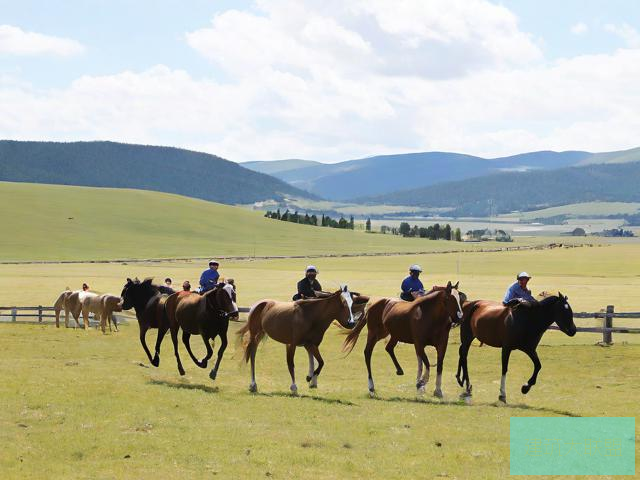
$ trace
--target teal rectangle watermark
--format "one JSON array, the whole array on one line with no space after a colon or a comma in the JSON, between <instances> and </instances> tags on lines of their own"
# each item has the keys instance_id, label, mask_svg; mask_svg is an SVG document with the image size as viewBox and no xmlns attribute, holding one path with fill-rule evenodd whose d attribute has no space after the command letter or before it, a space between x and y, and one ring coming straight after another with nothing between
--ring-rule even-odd
<instances>
[{"instance_id":1,"label":"teal rectangle watermark","mask_svg":"<svg viewBox=\"0 0 640 480\"><path fill-rule=\"evenodd\" d=\"M510 475L635 475L635 417L510 417Z\"/></svg>"}]
</instances>

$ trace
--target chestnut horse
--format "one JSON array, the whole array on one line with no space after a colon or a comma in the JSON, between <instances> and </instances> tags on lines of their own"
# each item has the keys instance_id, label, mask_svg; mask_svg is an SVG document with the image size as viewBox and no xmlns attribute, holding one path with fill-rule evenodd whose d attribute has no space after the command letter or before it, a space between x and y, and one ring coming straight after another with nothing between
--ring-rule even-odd
<instances>
[{"instance_id":1,"label":"chestnut horse","mask_svg":"<svg viewBox=\"0 0 640 480\"><path fill-rule=\"evenodd\" d=\"M195 293L187 294L180 292L172 294L167 300L165 306L178 367L180 375L185 374L178 351L177 333L180 328L182 329L182 340L191 358L198 367L206 368L209 360L213 354L213 350L208 340L220 336L221 342L216 363L209 375L211 379L215 380L220 363L228 342L227 337L227 332L229 324L229 317L237 316L238 309L234 301L235 293L233 286L229 284L221 283L201 296ZM199 362L192 352L190 345L190 337L193 334L201 335L208 354Z\"/></svg>"},{"instance_id":2,"label":"chestnut horse","mask_svg":"<svg viewBox=\"0 0 640 480\"><path fill-rule=\"evenodd\" d=\"M80 315L82 311L82 305L85 298L90 297L97 297L98 295L92 292L80 290L73 291L69 290L64 290L59 296L54 305L55 319L56 327L59 328L59 321L60 313L64 308L65 314L65 327L69 328L69 313L71 313L76 323L77 327L81 327L79 320ZM85 319L84 329L88 329L88 319Z\"/></svg>"},{"instance_id":3,"label":"chestnut horse","mask_svg":"<svg viewBox=\"0 0 640 480\"><path fill-rule=\"evenodd\" d=\"M158 286L152 284L152 278L148 278L141 282L138 279L132 280L128 278L121 294L123 300L122 309L127 310L134 308L139 325L140 333L139 337L143 348L153 366L158 367L161 341L169 327L165 312L164 305L168 297L166 294L161 294ZM155 348L155 354L153 358L146 344L145 335L149 328L159 328L158 338Z\"/></svg>"},{"instance_id":4,"label":"chestnut horse","mask_svg":"<svg viewBox=\"0 0 640 480\"><path fill-rule=\"evenodd\" d=\"M323 298L298 300L291 302L281 302L273 300L262 300L252 307L247 322L237 333L240 339L244 340L244 360L251 363L251 383L249 388L250 392L258 392L255 377L255 357L259 342L266 336L286 345L286 355L288 367L292 382L290 389L293 394L297 393L294 364L294 355L297 346L302 346L307 350L309 358L309 373L306 379L310 388L317 388L317 379L325 363L319 352L319 346L326 331L335 318L344 328L352 328L354 324L352 310L353 298L345 285L339 290ZM314 371L314 356L319 366Z\"/></svg>"},{"instance_id":5,"label":"chestnut horse","mask_svg":"<svg viewBox=\"0 0 640 480\"><path fill-rule=\"evenodd\" d=\"M107 321L109 324L109 329L111 332L111 323L113 322L116 331L118 331L117 324L113 318L113 311L119 312L122 311L122 298L109 294L103 294L95 296L89 295L84 298L82 302L82 313L85 325L88 325L88 319L89 313L93 313L95 318L99 320L102 332L105 333Z\"/></svg>"},{"instance_id":6,"label":"chestnut horse","mask_svg":"<svg viewBox=\"0 0 640 480\"><path fill-rule=\"evenodd\" d=\"M368 328L368 337L364 352L368 375L368 383L370 395L376 394L371 371L371 356L377 342L390 335L390 339L385 348L394 363L397 375L405 374L395 355L394 349L398 342L414 344L418 365L416 387L419 393L423 393L429 378L430 364L424 349L429 344L437 349L437 375L434 396L442 398L441 383L442 371L452 319L462 319L461 296L463 300L465 295L457 290L458 284L454 286L449 281L446 287L436 287L429 293L411 302L407 302L396 298L382 298L372 302L363 317L348 335L343 345L343 350L350 353L354 348L360 333L366 324ZM426 371L422 374L423 364Z\"/></svg>"},{"instance_id":7,"label":"chestnut horse","mask_svg":"<svg viewBox=\"0 0 640 480\"><path fill-rule=\"evenodd\" d=\"M514 309L496 302L482 300L469 302L464 307L464 316L461 326L461 344L459 348L459 362L456 377L460 387L467 386L463 396L471 396L472 385L470 383L467 362L469 348L474 338L489 346L502 348L502 373L499 400L506 403L506 377L510 355L513 350L521 350L533 361L534 370L530 380L520 388L525 395L536 382L541 366L536 350L543 335L551 324L555 322L563 333L571 337L576 334L576 327L573 320L573 314L567 298L559 292L557 296L550 296L531 306L519 306Z\"/></svg>"}]
</instances>

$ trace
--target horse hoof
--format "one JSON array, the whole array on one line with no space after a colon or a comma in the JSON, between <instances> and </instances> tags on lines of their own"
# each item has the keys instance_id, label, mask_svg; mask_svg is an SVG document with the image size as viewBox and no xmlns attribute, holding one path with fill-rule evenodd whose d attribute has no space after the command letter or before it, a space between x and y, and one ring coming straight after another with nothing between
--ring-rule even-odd
<instances>
[{"instance_id":1,"label":"horse hoof","mask_svg":"<svg viewBox=\"0 0 640 480\"><path fill-rule=\"evenodd\" d=\"M158 367L160 362L158 355L151 360L151 364L155 367Z\"/></svg>"},{"instance_id":2,"label":"horse hoof","mask_svg":"<svg viewBox=\"0 0 640 480\"><path fill-rule=\"evenodd\" d=\"M404 375L404 371L402 369L398 369L396 372L397 375L400 376Z\"/></svg>"},{"instance_id":3,"label":"horse hoof","mask_svg":"<svg viewBox=\"0 0 640 480\"><path fill-rule=\"evenodd\" d=\"M531 387L529 384L524 384L523 386L522 384L521 390L522 394L527 394L529 391Z\"/></svg>"},{"instance_id":4,"label":"horse hoof","mask_svg":"<svg viewBox=\"0 0 640 480\"><path fill-rule=\"evenodd\" d=\"M506 395L500 395L498 399L501 403L502 402L506 404L507 403L506 399Z\"/></svg>"},{"instance_id":5,"label":"horse hoof","mask_svg":"<svg viewBox=\"0 0 640 480\"><path fill-rule=\"evenodd\" d=\"M425 393L425 386L423 385L419 386L417 386L417 394L420 395L424 395Z\"/></svg>"},{"instance_id":6,"label":"horse hoof","mask_svg":"<svg viewBox=\"0 0 640 480\"><path fill-rule=\"evenodd\" d=\"M297 386L294 384L290 386L291 393L293 396L297 396L298 395Z\"/></svg>"},{"instance_id":7,"label":"horse hoof","mask_svg":"<svg viewBox=\"0 0 640 480\"><path fill-rule=\"evenodd\" d=\"M211 373L210 371L209 376L211 380L215 380L217 376L217 372L215 370L211 370Z\"/></svg>"},{"instance_id":8,"label":"horse hoof","mask_svg":"<svg viewBox=\"0 0 640 480\"><path fill-rule=\"evenodd\" d=\"M318 387L316 383L310 383L309 386L310 389L317 389L317 387Z\"/></svg>"},{"instance_id":9,"label":"horse hoof","mask_svg":"<svg viewBox=\"0 0 640 480\"><path fill-rule=\"evenodd\" d=\"M179 374L182 376L186 375L185 374L185 370L182 368L179 369Z\"/></svg>"},{"instance_id":10,"label":"horse hoof","mask_svg":"<svg viewBox=\"0 0 640 480\"><path fill-rule=\"evenodd\" d=\"M249 387L249 392L253 393L257 393L258 389L257 388L257 384L251 384Z\"/></svg>"},{"instance_id":11,"label":"horse hoof","mask_svg":"<svg viewBox=\"0 0 640 480\"><path fill-rule=\"evenodd\" d=\"M441 390L434 390L434 394L433 392L434 397L440 398L441 399L443 398L443 394Z\"/></svg>"},{"instance_id":12,"label":"horse hoof","mask_svg":"<svg viewBox=\"0 0 640 480\"><path fill-rule=\"evenodd\" d=\"M203 368L207 368L208 361L206 360L204 360L200 362L199 367L205 369Z\"/></svg>"},{"instance_id":13,"label":"horse hoof","mask_svg":"<svg viewBox=\"0 0 640 480\"><path fill-rule=\"evenodd\" d=\"M374 398L376 397L376 393L374 389L370 389L369 392L369 396L370 398Z\"/></svg>"}]
</instances>

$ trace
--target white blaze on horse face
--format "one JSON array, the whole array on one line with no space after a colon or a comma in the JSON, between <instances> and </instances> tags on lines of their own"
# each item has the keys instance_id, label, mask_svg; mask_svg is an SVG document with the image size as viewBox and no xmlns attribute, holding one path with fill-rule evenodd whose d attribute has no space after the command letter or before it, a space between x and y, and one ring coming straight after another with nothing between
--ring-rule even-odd
<instances>
[{"instance_id":1,"label":"white blaze on horse face","mask_svg":"<svg viewBox=\"0 0 640 480\"><path fill-rule=\"evenodd\" d=\"M352 309L353 301L351 297L351 295L346 286L342 288L342 290L341 294L342 298L345 302L349 312L349 324L353 324L354 322L353 314Z\"/></svg>"},{"instance_id":2,"label":"white blaze on horse face","mask_svg":"<svg viewBox=\"0 0 640 480\"><path fill-rule=\"evenodd\" d=\"M235 302L233 302L233 295L234 291L233 286L229 284L225 284L225 285L223 289L229 296L232 302L233 308L234 308L234 312L238 312L238 308Z\"/></svg>"},{"instance_id":3,"label":"white blaze on horse face","mask_svg":"<svg viewBox=\"0 0 640 480\"><path fill-rule=\"evenodd\" d=\"M460 302L460 298L459 293L456 289L452 289L451 293L454 297L456 300L458 309L457 313L458 319L462 319L463 317L463 313L462 308Z\"/></svg>"}]
</instances>

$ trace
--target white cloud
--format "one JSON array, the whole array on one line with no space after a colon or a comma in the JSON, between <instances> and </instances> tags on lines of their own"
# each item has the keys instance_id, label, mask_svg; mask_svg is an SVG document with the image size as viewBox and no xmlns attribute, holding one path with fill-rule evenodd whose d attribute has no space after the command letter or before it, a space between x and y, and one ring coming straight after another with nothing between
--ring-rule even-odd
<instances>
[{"instance_id":1,"label":"white cloud","mask_svg":"<svg viewBox=\"0 0 640 480\"><path fill-rule=\"evenodd\" d=\"M640 48L640 32L639 32L631 26L626 23L620 25L610 24L605 24L605 30L623 39L629 47L634 48Z\"/></svg>"},{"instance_id":2,"label":"white cloud","mask_svg":"<svg viewBox=\"0 0 640 480\"><path fill-rule=\"evenodd\" d=\"M85 50L84 46L75 40L64 38L46 35L39 33L25 31L16 26L6 25L0 25L0 54L5 54L23 56L44 55L71 56L79 54Z\"/></svg>"},{"instance_id":3,"label":"white cloud","mask_svg":"<svg viewBox=\"0 0 640 480\"><path fill-rule=\"evenodd\" d=\"M185 34L188 44L223 70L222 80L195 78L187 72L159 65L149 69L102 76L83 76L63 89L39 89L0 76L0 136L4 138L65 140L108 139L139 143L168 144L207 151L236 161L293 157L335 161L375 154L409 151L444 150L495 156L542 149L603 151L635 146L640 125L640 97L636 94L640 76L640 49L621 49L609 54L579 56L554 62L545 61L535 42L518 28L516 16L504 8L482 1L441 3L414 1L382 2L368 2L262 0L257 13L229 10L213 18L210 26Z\"/></svg>"},{"instance_id":4,"label":"white cloud","mask_svg":"<svg viewBox=\"0 0 640 480\"><path fill-rule=\"evenodd\" d=\"M576 35L580 35L584 34L589 31L588 30L588 26L584 23L582 21L571 26L570 30L572 34Z\"/></svg>"}]
</instances>

